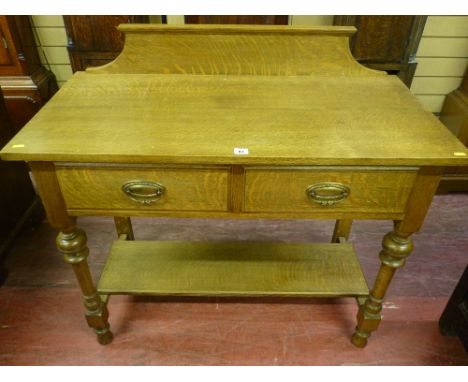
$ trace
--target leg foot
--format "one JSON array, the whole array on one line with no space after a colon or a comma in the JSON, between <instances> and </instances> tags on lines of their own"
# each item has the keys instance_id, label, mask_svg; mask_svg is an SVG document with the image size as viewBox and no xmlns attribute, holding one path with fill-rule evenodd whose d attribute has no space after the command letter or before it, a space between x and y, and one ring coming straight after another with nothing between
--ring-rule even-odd
<instances>
[{"instance_id":1,"label":"leg foot","mask_svg":"<svg viewBox=\"0 0 468 382\"><path fill-rule=\"evenodd\" d=\"M107 305L102 301L101 297L97 295L92 296L84 299L84 302L86 310L85 316L88 324L91 328L93 328L97 336L98 341L101 345L105 345L111 342L113 338L112 332L110 330L110 326L108 322L108 315Z\"/></svg>"},{"instance_id":2,"label":"leg foot","mask_svg":"<svg viewBox=\"0 0 468 382\"><path fill-rule=\"evenodd\" d=\"M109 328L104 328L106 329L95 329L97 336L98 343L102 345L106 345L112 342L113 338L113 335Z\"/></svg>"},{"instance_id":3,"label":"leg foot","mask_svg":"<svg viewBox=\"0 0 468 382\"><path fill-rule=\"evenodd\" d=\"M357 324L354 335L352 337L351 342L356 346L362 348L366 346L367 340L370 336L373 331L377 330L381 320L381 317L380 313L382 305L382 300L377 299L371 295L366 299L366 302L360 306L357 316Z\"/></svg>"},{"instance_id":4,"label":"leg foot","mask_svg":"<svg viewBox=\"0 0 468 382\"><path fill-rule=\"evenodd\" d=\"M369 338L370 334L371 333L367 333L361 332L357 327L356 330L351 339L352 344L359 348L364 348L367 344L367 339Z\"/></svg>"}]
</instances>

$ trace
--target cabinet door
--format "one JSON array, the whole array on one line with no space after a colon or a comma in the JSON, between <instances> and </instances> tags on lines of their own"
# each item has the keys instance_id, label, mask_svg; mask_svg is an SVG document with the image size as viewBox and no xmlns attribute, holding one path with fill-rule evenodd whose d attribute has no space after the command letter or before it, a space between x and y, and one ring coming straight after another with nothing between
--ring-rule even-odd
<instances>
[{"instance_id":1,"label":"cabinet door","mask_svg":"<svg viewBox=\"0 0 468 382\"><path fill-rule=\"evenodd\" d=\"M22 75L23 73L21 65L17 56L18 54L14 43L13 38L8 21L7 16L0 16L0 76L18 75Z\"/></svg>"},{"instance_id":2,"label":"cabinet door","mask_svg":"<svg viewBox=\"0 0 468 382\"><path fill-rule=\"evenodd\" d=\"M271 15L264 16L256 15L212 15L208 16L194 15L189 15L184 17L187 24L259 24L282 25L288 25L288 16L286 15L273 16Z\"/></svg>"},{"instance_id":3,"label":"cabinet door","mask_svg":"<svg viewBox=\"0 0 468 382\"><path fill-rule=\"evenodd\" d=\"M68 49L70 56L73 71L84 70L90 66L99 66L107 63L116 58L122 49L124 43L123 34L116 29L119 24L126 23L148 23L148 16L126 16L64 16L64 22L66 27L68 38Z\"/></svg>"},{"instance_id":4,"label":"cabinet door","mask_svg":"<svg viewBox=\"0 0 468 382\"><path fill-rule=\"evenodd\" d=\"M361 63L373 69L384 70L391 74L398 75L401 80L410 88L412 80L417 64L415 58L416 53L426 20L428 16L396 16L334 16L334 25L346 25L355 26L358 30L356 34L351 38L350 45L353 56Z\"/></svg>"},{"instance_id":5,"label":"cabinet door","mask_svg":"<svg viewBox=\"0 0 468 382\"><path fill-rule=\"evenodd\" d=\"M355 26L358 30L351 41L351 49L354 57L362 62L402 63L407 61L410 56L415 54L422 32L425 22L427 16L385 16L335 16L334 21L334 25L350 25Z\"/></svg>"}]
</instances>

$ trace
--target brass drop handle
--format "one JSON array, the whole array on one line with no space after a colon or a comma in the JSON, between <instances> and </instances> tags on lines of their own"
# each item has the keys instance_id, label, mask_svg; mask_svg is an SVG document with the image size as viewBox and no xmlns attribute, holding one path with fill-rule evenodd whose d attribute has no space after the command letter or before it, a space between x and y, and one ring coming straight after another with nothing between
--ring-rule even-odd
<instances>
[{"instance_id":1,"label":"brass drop handle","mask_svg":"<svg viewBox=\"0 0 468 382\"><path fill-rule=\"evenodd\" d=\"M132 180L134 181L129 181L123 184L122 191L131 199L139 203L148 205L149 204L159 201L164 194L165 194L166 188L162 185L156 182L147 181L141 180Z\"/></svg>"},{"instance_id":2,"label":"brass drop handle","mask_svg":"<svg viewBox=\"0 0 468 382\"><path fill-rule=\"evenodd\" d=\"M326 206L333 205L342 201L347 198L350 192L349 187L340 183L328 182L324 182L322 183L318 183L310 186L306 189L306 193L311 200L322 205Z\"/></svg>"}]
</instances>

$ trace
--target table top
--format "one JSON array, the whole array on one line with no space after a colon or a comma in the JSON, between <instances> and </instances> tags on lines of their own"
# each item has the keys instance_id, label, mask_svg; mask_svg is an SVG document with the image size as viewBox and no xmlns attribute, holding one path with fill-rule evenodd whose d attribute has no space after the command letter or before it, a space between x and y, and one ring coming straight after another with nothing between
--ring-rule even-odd
<instances>
[{"instance_id":1,"label":"table top","mask_svg":"<svg viewBox=\"0 0 468 382\"><path fill-rule=\"evenodd\" d=\"M397 77L378 74L356 64L352 75L338 67L327 75L321 71L307 75L172 74L156 73L114 73L110 70L77 72L0 153L3 160L131 163L244 164L287 165L380 165L425 166L468 165L468 151L411 93ZM234 155L234 148L248 148L248 155Z\"/></svg>"}]
</instances>

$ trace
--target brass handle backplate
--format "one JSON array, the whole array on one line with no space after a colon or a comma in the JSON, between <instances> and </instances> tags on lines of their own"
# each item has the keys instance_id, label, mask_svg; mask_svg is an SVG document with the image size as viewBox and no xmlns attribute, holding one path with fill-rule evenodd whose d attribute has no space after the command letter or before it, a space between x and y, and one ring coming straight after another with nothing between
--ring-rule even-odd
<instances>
[{"instance_id":1,"label":"brass handle backplate","mask_svg":"<svg viewBox=\"0 0 468 382\"><path fill-rule=\"evenodd\" d=\"M307 187L306 192L309 198L315 202L325 206L333 205L342 201L347 198L350 192L349 187L340 183L328 182L324 182L322 183L318 183Z\"/></svg>"},{"instance_id":2,"label":"brass handle backplate","mask_svg":"<svg viewBox=\"0 0 468 382\"><path fill-rule=\"evenodd\" d=\"M158 183L149 181L139 180L132 180L134 181L129 181L123 184L122 191L132 200L142 204L150 204L159 201L164 194L166 190L164 186Z\"/></svg>"}]
</instances>

